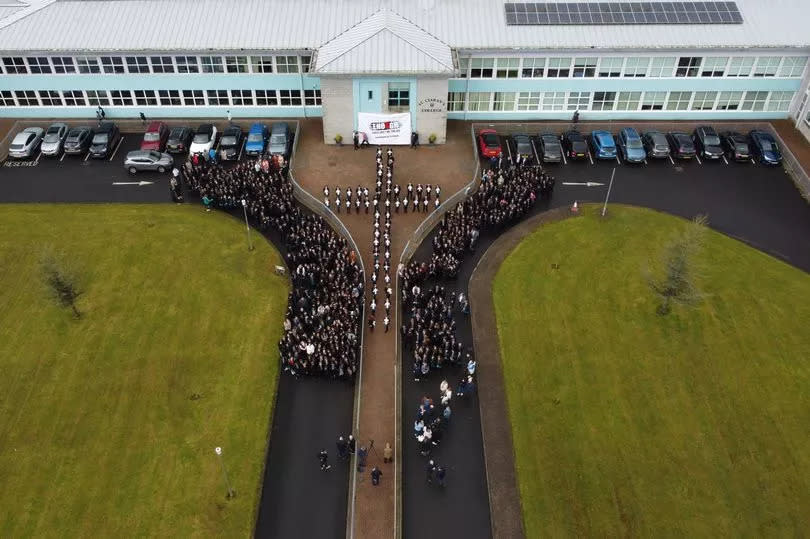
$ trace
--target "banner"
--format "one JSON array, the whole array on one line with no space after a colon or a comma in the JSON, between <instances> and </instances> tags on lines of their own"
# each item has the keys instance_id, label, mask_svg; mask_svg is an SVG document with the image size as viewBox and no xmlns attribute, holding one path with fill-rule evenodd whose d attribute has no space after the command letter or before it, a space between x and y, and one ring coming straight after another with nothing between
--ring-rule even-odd
<instances>
[{"instance_id":1,"label":"banner","mask_svg":"<svg viewBox=\"0 0 810 539\"><path fill-rule=\"evenodd\" d=\"M380 114L359 112L358 115L358 131L367 135L369 144L374 145L405 145L410 144L411 128L411 118L410 113Z\"/></svg>"}]
</instances>

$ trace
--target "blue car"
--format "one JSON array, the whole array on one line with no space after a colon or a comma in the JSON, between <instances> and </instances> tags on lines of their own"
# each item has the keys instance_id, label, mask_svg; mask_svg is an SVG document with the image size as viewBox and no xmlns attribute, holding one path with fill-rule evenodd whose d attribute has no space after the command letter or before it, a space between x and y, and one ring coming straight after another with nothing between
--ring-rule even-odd
<instances>
[{"instance_id":1,"label":"blue car","mask_svg":"<svg viewBox=\"0 0 810 539\"><path fill-rule=\"evenodd\" d=\"M264 153L267 140L269 137L269 131L267 125L260 123L253 123L250 128L245 148L246 153L251 156L260 156Z\"/></svg>"},{"instance_id":2,"label":"blue car","mask_svg":"<svg viewBox=\"0 0 810 539\"><path fill-rule=\"evenodd\" d=\"M751 142L750 147L751 153L758 159L760 163L767 165L779 165L782 161L782 155L776 142L772 135L764 131L756 130L749 131L749 138Z\"/></svg>"},{"instance_id":3,"label":"blue car","mask_svg":"<svg viewBox=\"0 0 810 539\"><path fill-rule=\"evenodd\" d=\"M611 133L607 131L598 130L591 133L591 143L596 159L615 159L617 154L616 144Z\"/></svg>"},{"instance_id":4,"label":"blue car","mask_svg":"<svg viewBox=\"0 0 810 539\"><path fill-rule=\"evenodd\" d=\"M622 156L626 162L635 163L640 163L645 162L647 157L641 137L635 128L629 127L620 130L617 143Z\"/></svg>"}]
</instances>

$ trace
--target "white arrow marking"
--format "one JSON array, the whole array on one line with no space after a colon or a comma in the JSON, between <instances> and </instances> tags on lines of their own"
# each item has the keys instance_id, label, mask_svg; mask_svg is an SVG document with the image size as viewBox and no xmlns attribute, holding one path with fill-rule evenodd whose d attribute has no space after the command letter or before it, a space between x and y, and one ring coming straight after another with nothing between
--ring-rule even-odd
<instances>
[{"instance_id":1,"label":"white arrow marking","mask_svg":"<svg viewBox=\"0 0 810 539\"><path fill-rule=\"evenodd\" d=\"M594 182L565 182L561 183L564 185L575 186L584 186L591 187L598 186L602 186L606 185L604 183Z\"/></svg>"},{"instance_id":2,"label":"white arrow marking","mask_svg":"<svg viewBox=\"0 0 810 539\"><path fill-rule=\"evenodd\" d=\"M153 184L155 182L147 181L141 181L137 182L113 182L112 185L136 185L141 186Z\"/></svg>"}]
</instances>

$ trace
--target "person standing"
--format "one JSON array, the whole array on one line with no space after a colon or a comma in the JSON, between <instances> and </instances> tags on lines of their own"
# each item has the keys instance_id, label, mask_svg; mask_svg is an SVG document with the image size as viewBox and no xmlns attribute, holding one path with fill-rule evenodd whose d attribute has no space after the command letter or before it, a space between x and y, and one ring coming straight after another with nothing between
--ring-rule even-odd
<instances>
[{"instance_id":1,"label":"person standing","mask_svg":"<svg viewBox=\"0 0 810 539\"><path fill-rule=\"evenodd\" d=\"M227 120L229 125L232 125L232 115L230 110L227 110L226 112L227 116Z\"/></svg>"},{"instance_id":2,"label":"person standing","mask_svg":"<svg viewBox=\"0 0 810 539\"><path fill-rule=\"evenodd\" d=\"M433 483L434 473L436 469L433 460L430 460L426 466L426 480L428 484L432 484Z\"/></svg>"},{"instance_id":3,"label":"person standing","mask_svg":"<svg viewBox=\"0 0 810 539\"><path fill-rule=\"evenodd\" d=\"M348 444L341 435L336 443L337 447L338 457L341 460L346 460L348 456Z\"/></svg>"},{"instance_id":4,"label":"person standing","mask_svg":"<svg viewBox=\"0 0 810 539\"><path fill-rule=\"evenodd\" d=\"M436 468L436 478L438 483L440 487L445 487L445 485L446 471L444 467L440 465L439 464Z\"/></svg>"},{"instance_id":5,"label":"person standing","mask_svg":"<svg viewBox=\"0 0 810 539\"><path fill-rule=\"evenodd\" d=\"M353 141L354 149L355 151L359 149L359 134L357 131L353 131Z\"/></svg>"},{"instance_id":6,"label":"person standing","mask_svg":"<svg viewBox=\"0 0 810 539\"><path fill-rule=\"evenodd\" d=\"M388 463L392 462L393 458L393 451L391 446L389 442L386 442L383 452L384 459L384 463Z\"/></svg>"},{"instance_id":7,"label":"person standing","mask_svg":"<svg viewBox=\"0 0 810 539\"><path fill-rule=\"evenodd\" d=\"M369 451L363 446L361 446L358 451L357 456L358 454L358 460L357 471L362 473L365 469L367 456Z\"/></svg>"},{"instance_id":8,"label":"person standing","mask_svg":"<svg viewBox=\"0 0 810 539\"><path fill-rule=\"evenodd\" d=\"M380 481L380 477L383 475L381 471L375 466L376 467L373 467L370 473L372 481L372 485L377 486L378 486Z\"/></svg>"},{"instance_id":9,"label":"person standing","mask_svg":"<svg viewBox=\"0 0 810 539\"><path fill-rule=\"evenodd\" d=\"M146 118L144 113L142 112L141 111L139 115L143 126L147 125L146 124Z\"/></svg>"},{"instance_id":10,"label":"person standing","mask_svg":"<svg viewBox=\"0 0 810 539\"><path fill-rule=\"evenodd\" d=\"M348 450L350 455L351 455L355 454L356 442L356 441L351 433L348 438Z\"/></svg>"},{"instance_id":11,"label":"person standing","mask_svg":"<svg viewBox=\"0 0 810 539\"><path fill-rule=\"evenodd\" d=\"M322 449L318 455L318 458L320 463L320 467L321 471L326 471L332 467L328 464L328 454L326 450Z\"/></svg>"}]
</instances>

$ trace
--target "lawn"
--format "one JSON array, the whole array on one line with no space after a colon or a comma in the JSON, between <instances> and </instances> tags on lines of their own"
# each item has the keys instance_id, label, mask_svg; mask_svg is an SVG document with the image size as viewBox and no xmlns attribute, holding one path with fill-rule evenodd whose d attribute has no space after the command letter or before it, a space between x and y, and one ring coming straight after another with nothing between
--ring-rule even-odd
<instances>
[{"instance_id":1,"label":"lawn","mask_svg":"<svg viewBox=\"0 0 810 539\"><path fill-rule=\"evenodd\" d=\"M798 537L810 530L810 304L810 276L726 236L708 230L704 249L696 261L704 301L693 307L677 306L666 318L656 314L656 302L645 275L667 242L686 221L643 209L612 206L607 220L599 220L594 207L586 207L583 216L543 227L526 238L505 260L494 281L493 292L527 537L597 536L696 537Z\"/></svg>"},{"instance_id":2,"label":"lawn","mask_svg":"<svg viewBox=\"0 0 810 539\"><path fill-rule=\"evenodd\" d=\"M247 537L254 526L278 372L278 346L286 304L287 280L272 273L281 256L267 242L254 235L255 250L248 253L243 224L220 213L204 213L199 207L166 205L0 205L0 329L0 479L0 537ZM51 300L40 274L41 253L51 245L76 271L83 292L77 304L84 317L78 320ZM238 496L229 502L215 446L223 446L223 458Z\"/></svg>"}]
</instances>

